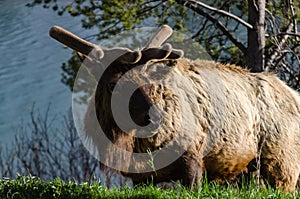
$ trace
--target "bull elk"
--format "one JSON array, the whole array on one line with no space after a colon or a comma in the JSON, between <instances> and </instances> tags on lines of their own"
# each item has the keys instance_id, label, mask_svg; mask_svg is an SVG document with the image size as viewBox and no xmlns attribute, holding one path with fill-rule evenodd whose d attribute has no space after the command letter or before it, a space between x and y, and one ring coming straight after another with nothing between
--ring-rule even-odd
<instances>
[{"instance_id":1,"label":"bull elk","mask_svg":"<svg viewBox=\"0 0 300 199\"><path fill-rule=\"evenodd\" d=\"M134 184L147 182L151 180L155 183L174 180L180 180L185 186L190 186L200 181L205 170L209 179L216 180L222 180L233 179L243 171L252 169L254 164L259 160L261 176L272 186L291 191L295 189L300 170L300 98L298 93L291 89L274 74L266 73L251 73L247 70L233 65L225 65L211 61L201 60L190 60L183 57L183 51L174 49L170 44L163 44L172 33L172 29L164 24L141 50L132 50L125 48L116 48L106 49L88 42L57 26L51 28L50 35L57 40L77 51L80 58L85 61L88 69L96 78L98 82L94 96L90 103L84 120L86 137L90 138L103 158L102 165L108 165L113 162L123 175L132 178ZM132 85L133 91L129 99L128 107L119 107L119 121L126 120L125 125L129 117L133 122L121 128L113 114L114 110L113 97L119 99L118 103L122 103L125 88L132 88L127 85ZM152 166L134 158L134 154L144 154L150 152L154 154L162 153L166 156L153 156L153 162ZM165 154L175 154L176 159L163 167L159 169L160 162L169 157ZM101 138L110 140L112 144L98 144ZM95 124L100 126L105 136L100 136ZM147 136L136 136L145 132ZM121 150L125 152L117 153L113 150ZM122 84L117 82L123 77ZM175 90L169 89L170 84ZM190 107L186 113L186 106Z\"/></svg>"}]
</instances>

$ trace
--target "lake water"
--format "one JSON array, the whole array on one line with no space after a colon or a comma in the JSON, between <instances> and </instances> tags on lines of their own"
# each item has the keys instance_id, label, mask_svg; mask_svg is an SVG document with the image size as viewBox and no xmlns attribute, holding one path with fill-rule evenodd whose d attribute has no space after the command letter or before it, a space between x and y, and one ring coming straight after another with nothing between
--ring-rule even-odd
<instances>
[{"instance_id":1,"label":"lake water","mask_svg":"<svg viewBox=\"0 0 300 199\"><path fill-rule=\"evenodd\" d=\"M0 71L0 144L9 143L13 140L16 131L22 120L25 125L29 120L29 113L34 103L35 109L39 109L42 116L50 103L50 118L56 116L55 122L61 123L63 114L66 114L71 106L71 93L68 87L61 83L61 63L68 60L71 53L71 49L64 49L63 46L48 36L48 32L51 26L55 25L59 25L83 37L91 33L91 31L87 31L82 28L80 23L80 19L71 17L66 14L63 17L59 16L51 10L44 9L40 6L29 8L25 6L28 1L20 0L0 0L0 50L1 54Z\"/></svg>"},{"instance_id":2,"label":"lake water","mask_svg":"<svg viewBox=\"0 0 300 199\"><path fill-rule=\"evenodd\" d=\"M67 112L71 106L71 93L68 87L61 82L61 64L69 59L71 54L71 49L64 49L63 46L49 36L48 32L51 26L55 25L59 25L82 37L94 34L98 30L86 30L81 27L80 18L70 17L67 13L63 16L59 16L50 9L44 9L40 6L29 8L25 6L30 0L0 0L0 50L1 54L0 59L0 145L4 143L10 143L13 139L15 134L21 123L25 124L29 122L31 108L35 103L35 109L40 111L42 116L50 103L50 118L56 116L54 127L62 124L63 117ZM246 37L246 29L242 29L236 34L241 38ZM144 26L152 27L153 23L150 19L145 21ZM63 2L68 2L71 0L66 0Z\"/></svg>"}]
</instances>

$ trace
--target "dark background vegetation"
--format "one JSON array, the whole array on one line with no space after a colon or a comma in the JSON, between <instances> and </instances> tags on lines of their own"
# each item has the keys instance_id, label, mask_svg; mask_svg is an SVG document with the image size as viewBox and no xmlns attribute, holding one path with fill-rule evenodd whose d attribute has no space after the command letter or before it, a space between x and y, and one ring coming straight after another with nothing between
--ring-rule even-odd
<instances>
[{"instance_id":1,"label":"dark background vegetation","mask_svg":"<svg viewBox=\"0 0 300 199\"><path fill-rule=\"evenodd\" d=\"M99 31L87 38L101 40L117 34L123 31L145 26L157 27L163 24L168 24L175 30L188 34L195 41L200 43L214 60L224 63L236 64L248 68L252 71L259 72L264 70L274 72L291 86L296 89L299 89L299 44L300 36L298 33L300 14L300 0L231 0L227 1L215 0L206 0L202 1L188 0L126 0L122 1L112 0L73 0L67 5L61 6L62 1L56 0L34 0L29 6L41 5L46 8L52 9L60 15L67 13L75 17L82 17L82 27L86 29L95 28ZM64 71L62 81L72 88L74 78L78 69L78 59L75 54L61 67Z\"/></svg>"}]
</instances>

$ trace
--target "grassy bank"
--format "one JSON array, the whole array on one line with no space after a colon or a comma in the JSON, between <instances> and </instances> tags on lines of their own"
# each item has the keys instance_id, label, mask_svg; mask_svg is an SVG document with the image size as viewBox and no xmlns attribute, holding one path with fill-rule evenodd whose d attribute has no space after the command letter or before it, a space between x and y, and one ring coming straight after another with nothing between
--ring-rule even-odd
<instances>
[{"instance_id":1,"label":"grassy bank","mask_svg":"<svg viewBox=\"0 0 300 199\"><path fill-rule=\"evenodd\" d=\"M291 198L300 197L299 192L294 197L292 194L288 194L269 188L263 188L251 183L244 186L242 185L239 187L232 185L224 186L214 183L205 183L201 186L192 190L183 187L179 185L174 188L165 190L152 185L136 187L134 188L126 187L118 189L108 189L102 186L98 183L86 183L80 184L71 181L67 182L62 181L58 178L52 181L48 182L41 181L41 179L21 176L14 180L0 180L0 198L28 199L39 198L76 198L80 199L85 198L85 199L92 198L248 198Z\"/></svg>"}]
</instances>

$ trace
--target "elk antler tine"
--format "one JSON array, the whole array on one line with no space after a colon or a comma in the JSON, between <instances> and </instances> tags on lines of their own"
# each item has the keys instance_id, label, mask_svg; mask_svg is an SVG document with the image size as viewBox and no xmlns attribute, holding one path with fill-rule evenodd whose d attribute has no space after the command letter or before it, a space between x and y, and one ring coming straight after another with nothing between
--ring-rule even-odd
<instances>
[{"instance_id":1,"label":"elk antler tine","mask_svg":"<svg viewBox=\"0 0 300 199\"><path fill-rule=\"evenodd\" d=\"M173 32L172 28L167 25L162 25L157 31L147 43L144 48L145 49L149 48L158 47L170 37Z\"/></svg>"},{"instance_id":2,"label":"elk antler tine","mask_svg":"<svg viewBox=\"0 0 300 199\"><path fill-rule=\"evenodd\" d=\"M184 51L179 49L172 49L172 52L168 55L167 59L178 59L183 57L184 55Z\"/></svg>"},{"instance_id":3,"label":"elk antler tine","mask_svg":"<svg viewBox=\"0 0 300 199\"><path fill-rule=\"evenodd\" d=\"M49 34L50 36L55 39L69 47L85 55L89 55L89 53L93 50L94 57L96 55L99 59L103 57L104 55L103 51L100 47L85 40L62 28L58 26L54 26L50 29Z\"/></svg>"}]
</instances>

